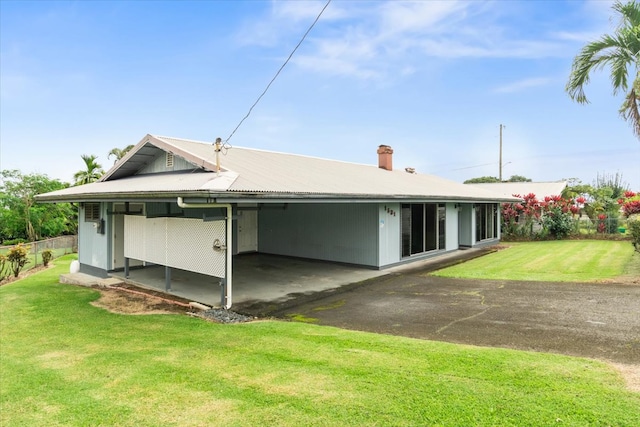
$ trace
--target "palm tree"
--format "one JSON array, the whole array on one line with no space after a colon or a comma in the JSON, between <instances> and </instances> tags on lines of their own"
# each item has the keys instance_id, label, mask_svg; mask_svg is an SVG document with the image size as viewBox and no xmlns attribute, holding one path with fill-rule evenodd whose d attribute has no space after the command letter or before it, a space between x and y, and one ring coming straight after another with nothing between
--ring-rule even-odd
<instances>
[{"instance_id":1,"label":"palm tree","mask_svg":"<svg viewBox=\"0 0 640 427\"><path fill-rule=\"evenodd\" d=\"M134 146L135 145L129 145L123 149L118 148L114 148L108 153L108 157L109 159L112 155L116 157L115 158L114 164L116 163L124 157Z\"/></svg>"},{"instance_id":2,"label":"palm tree","mask_svg":"<svg viewBox=\"0 0 640 427\"><path fill-rule=\"evenodd\" d=\"M99 180L104 173L104 171L99 163L96 162L97 156L93 155L81 155L87 169L79 171L74 174L75 185L81 185L90 183Z\"/></svg>"},{"instance_id":3,"label":"palm tree","mask_svg":"<svg viewBox=\"0 0 640 427\"><path fill-rule=\"evenodd\" d=\"M639 109L640 97L640 78L638 73L640 66L640 4L636 0L632 0L624 4L617 0L611 8L620 15L621 21L618 27L612 35L606 34L599 39L584 46L574 59L570 76L565 89L572 99L583 104L588 103L583 87L589 82L589 76L592 70L601 69L610 65L614 96L622 91L627 93L619 111L621 116L630 123L636 136L640 139L640 113Z\"/></svg>"}]
</instances>

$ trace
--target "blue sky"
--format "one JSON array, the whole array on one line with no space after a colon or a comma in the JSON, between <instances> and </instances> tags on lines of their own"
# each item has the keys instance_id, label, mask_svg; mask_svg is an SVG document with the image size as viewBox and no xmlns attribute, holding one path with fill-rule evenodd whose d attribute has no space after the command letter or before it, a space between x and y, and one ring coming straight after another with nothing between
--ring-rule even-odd
<instances>
[{"instance_id":1,"label":"blue sky","mask_svg":"<svg viewBox=\"0 0 640 427\"><path fill-rule=\"evenodd\" d=\"M573 103L564 91L573 57L585 43L615 30L610 1L457 1L333 1L264 97L228 143L235 145L376 165L376 147L382 143L394 147L394 168L414 167L418 173L431 173L458 181L485 175L499 175L499 125L503 123L503 178L516 174L544 182L574 177L591 184L598 174L621 174L634 190L640 190L640 142L618 114L623 95L613 96L607 69L594 75L586 89L591 105ZM69 182L82 165L81 154L94 154L106 169L114 163L106 154L113 148L135 144L147 133L205 141L227 139L324 6L325 1L241 1L65 2L0 1L0 168L42 173Z\"/></svg>"}]
</instances>

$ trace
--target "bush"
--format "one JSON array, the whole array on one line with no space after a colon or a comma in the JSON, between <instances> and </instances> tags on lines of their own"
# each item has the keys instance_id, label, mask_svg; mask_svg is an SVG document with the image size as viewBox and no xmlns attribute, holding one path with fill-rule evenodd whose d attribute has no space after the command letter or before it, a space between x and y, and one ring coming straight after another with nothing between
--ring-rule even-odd
<instances>
[{"instance_id":1,"label":"bush","mask_svg":"<svg viewBox=\"0 0 640 427\"><path fill-rule=\"evenodd\" d=\"M579 231L577 219L580 213L580 206L585 202L584 198L579 198L575 200L558 196L547 196L542 200L538 200L535 194L531 193L524 196L514 194L513 197L521 197L523 201L516 203L503 203L502 208L502 233L504 239L533 240L550 238L563 239Z\"/></svg>"},{"instance_id":2,"label":"bush","mask_svg":"<svg viewBox=\"0 0 640 427\"><path fill-rule=\"evenodd\" d=\"M574 229L574 221L571 213L562 211L562 208L556 206L550 209L542 219L543 228L552 236L556 239L563 239L569 236Z\"/></svg>"},{"instance_id":3,"label":"bush","mask_svg":"<svg viewBox=\"0 0 640 427\"><path fill-rule=\"evenodd\" d=\"M636 214L629 218L628 225L628 231L631 236L632 243L636 251L640 253L640 214Z\"/></svg>"},{"instance_id":4,"label":"bush","mask_svg":"<svg viewBox=\"0 0 640 427\"><path fill-rule=\"evenodd\" d=\"M26 240L19 238L15 238L17 239L7 239L2 242L2 245L5 246L10 246L18 244L22 244L26 242Z\"/></svg>"},{"instance_id":5,"label":"bush","mask_svg":"<svg viewBox=\"0 0 640 427\"><path fill-rule=\"evenodd\" d=\"M9 271L7 263L7 259L5 255L0 254L0 282L5 279L9 275Z\"/></svg>"},{"instance_id":6,"label":"bush","mask_svg":"<svg viewBox=\"0 0 640 427\"><path fill-rule=\"evenodd\" d=\"M10 264L10 269L14 276L14 277L18 277L20 272L28 261L28 255L30 247L22 244L18 244L10 249L6 257Z\"/></svg>"},{"instance_id":7,"label":"bush","mask_svg":"<svg viewBox=\"0 0 640 427\"><path fill-rule=\"evenodd\" d=\"M41 252L41 255L44 267L48 266L49 263L53 257L53 253L51 249L46 249Z\"/></svg>"}]
</instances>

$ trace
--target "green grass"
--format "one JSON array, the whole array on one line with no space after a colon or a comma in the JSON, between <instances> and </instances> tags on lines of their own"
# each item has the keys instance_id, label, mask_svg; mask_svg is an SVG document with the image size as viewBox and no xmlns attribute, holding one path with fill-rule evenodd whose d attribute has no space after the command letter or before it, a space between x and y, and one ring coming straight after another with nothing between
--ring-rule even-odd
<instances>
[{"instance_id":1,"label":"green grass","mask_svg":"<svg viewBox=\"0 0 640 427\"><path fill-rule=\"evenodd\" d=\"M570 241L549 241L518 243L508 243L509 248L460 264L434 272L433 275L447 277L504 280L525 280L575 282L590 282L607 280L623 275L640 262L640 257L634 254L633 246L627 241L585 240L572 240Z\"/></svg>"},{"instance_id":2,"label":"green grass","mask_svg":"<svg viewBox=\"0 0 640 427\"><path fill-rule=\"evenodd\" d=\"M33 268L36 264L36 255L31 252L29 252L28 258L27 262L21 271L25 271ZM63 248L59 249L52 249L53 259L58 258L71 252L72 248ZM40 251L37 255L37 265L43 265L42 259ZM6 255L10 249L0 249L0 255Z\"/></svg>"},{"instance_id":3,"label":"green grass","mask_svg":"<svg viewBox=\"0 0 640 427\"><path fill-rule=\"evenodd\" d=\"M601 426L638 426L640 419L640 394L625 390L622 378L604 362L565 356L475 347L358 332L294 322L265 321L224 326L181 315L155 315L131 316L114 314L89 304L100 296L96 290L58 284L57 275L67 271L71 256L56 261L57 266L0 288L0 426L235 426L258 425L299 426L404 426L427 425L450 426Z\"/></svg>"}]
</instances>

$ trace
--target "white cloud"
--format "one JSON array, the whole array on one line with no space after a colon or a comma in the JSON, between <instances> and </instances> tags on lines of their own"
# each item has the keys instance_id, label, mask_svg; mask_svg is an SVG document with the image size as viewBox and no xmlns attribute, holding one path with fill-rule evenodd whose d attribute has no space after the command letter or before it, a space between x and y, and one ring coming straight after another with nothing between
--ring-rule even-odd
<instances>
[{"instance_id":1,"label":"white cloud","mask_svg":"<svg viewBox=\"0 0 640 427\"><path fill-rule=\"evenodd\" d=\"M300 52L293 59L299 67L329 75L341 75L368 80L375 79L380 80L397 75L397 70L410 70L414 72L428 65L428 61L434 58L450 59L471 58L513 58L534 59L565 56L574 49L566 49L581 34L577 32L560 32L555 34L518 36L520 29L510 26L509 18L500 3L490 2L430 1L410 2L389 1L385 2L361 2L331 3L305 42ZM284 34L290 39L295 34L302 34L317 15L325 2L274 2L267 16L262 16L251 25L243 27L242 35L244 42L266 46L273 44Z\"/></svg>"},{"instance_id":2,"label":"white cloud","mask_svg":"<svg viewBox=\"0 0 640 427\"><path fill-rule=\"evenodd\" d=\"M512 82L494 89L494 92L499 93L511 93L520 92L527 89L548 85L552 82L552 78L541 77L536 78L530 78Z\"/></svg>"},{"instance_id":3,"label":"white cloud","mask_svg":"<svg viewBox=\"0 0 640 427\"><path fill-rule=\"evenodd\" d=\"M311 23L325 6L327 0L319 0L315 1L272 1L271 15L276 19L283 19L289 21ZM346 15L345 11L339 6L335 4L330 4L325 10L322 15L323 21L341 19Z\"/></svg>"},{"instance_id":4,"label":"white cloud","mask_svg":"<svg viewBox=\"0 0 640 427\"><path fill-rule=\"evenodd\" d=\"M468 5L457 1L441 2L432 1L424 2L402 2L397 1L384 3L379 9L380 21L379 30L381 34L401 34L412 33L417 34L434 33L446 31L448 25L464 19Z\"/></svg>"},{"instance_id":5,"label":"white cloud","mask_svg":"<svg viewBox=\"0 0 640 427\"><path fill-rule=\"evenodd\" d=\"M266 15L261 15L244 22L237 31L235 37L236 42L241 45L253 45L267 47L276 46L282 39L297 36L301 37L318 15L325 5L326 1L311 0L313 1L273 1ZM341 7L330 4L324 11L319 22L325 23L340 19L348 15Z\"/></svg>"}]
</instances>

